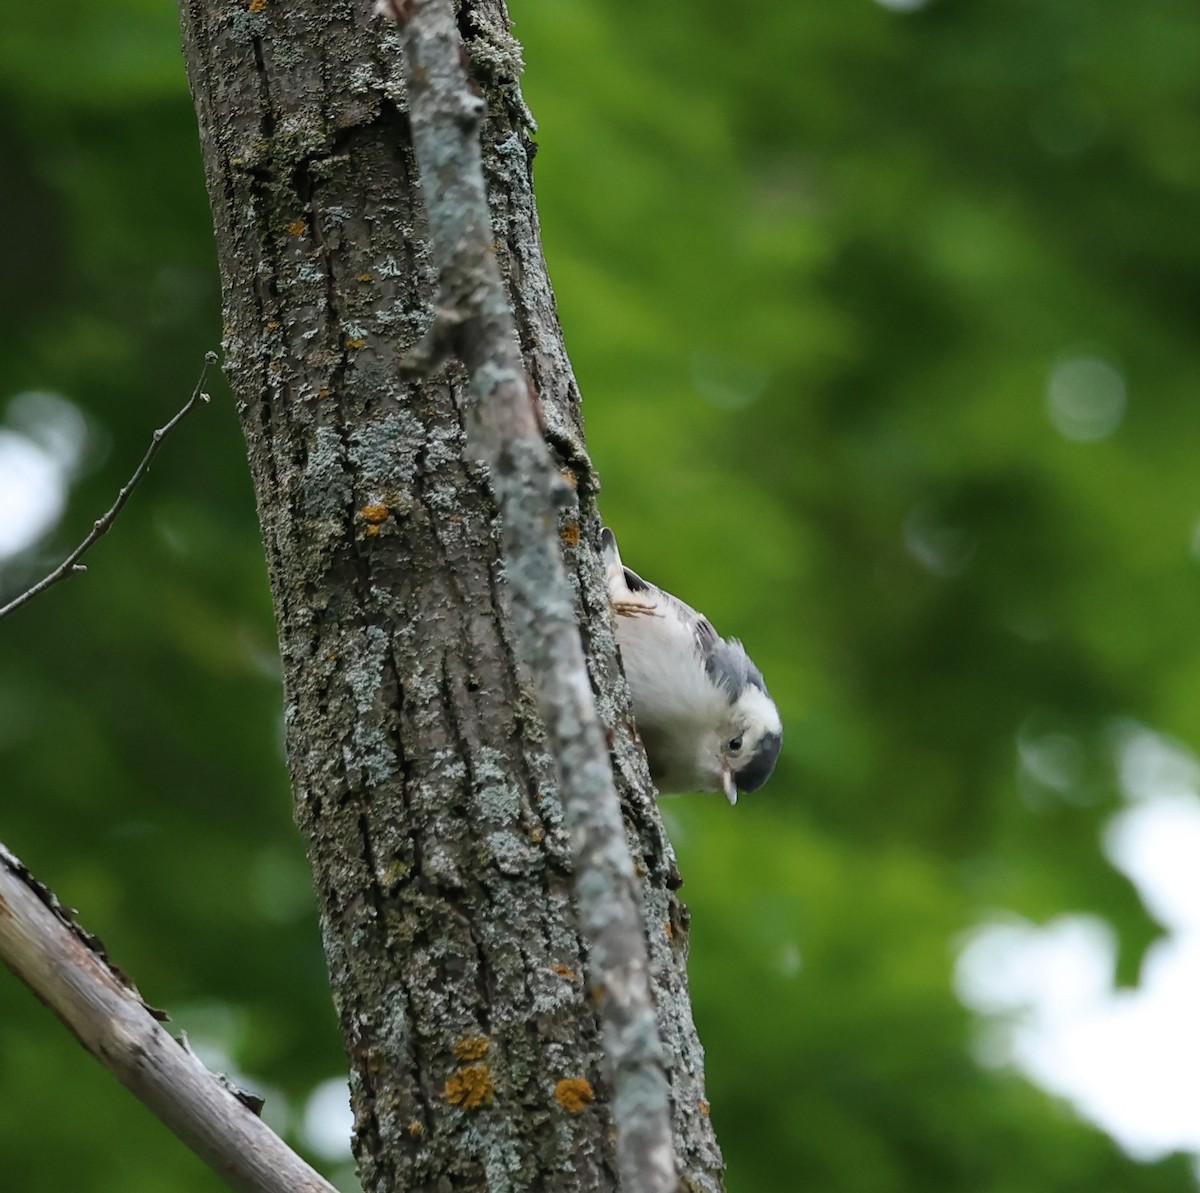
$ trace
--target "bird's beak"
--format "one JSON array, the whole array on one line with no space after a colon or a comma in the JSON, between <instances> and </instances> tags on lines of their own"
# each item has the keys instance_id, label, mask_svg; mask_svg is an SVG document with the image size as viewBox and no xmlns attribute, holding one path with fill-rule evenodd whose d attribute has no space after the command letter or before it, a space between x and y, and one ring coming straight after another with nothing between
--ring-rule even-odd
<instances>
[{"instance_id":1,"label":"bird's beak","mask_svg":"<svg viewBox=\"0 0 1200 1193\"><path fill-rule=\"evenodd\" d=\"M730 805L736 805L738 797L738 793L732 772L727 764L722 767L722 788Z\"/></svg>"}]
</instances>

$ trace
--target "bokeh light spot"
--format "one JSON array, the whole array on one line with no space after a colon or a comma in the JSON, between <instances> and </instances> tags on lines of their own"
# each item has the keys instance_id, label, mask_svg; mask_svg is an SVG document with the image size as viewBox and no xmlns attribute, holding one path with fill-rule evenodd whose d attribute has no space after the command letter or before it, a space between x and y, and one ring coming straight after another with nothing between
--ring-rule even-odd
<instances>
[{"instance_id":1,"label":"bokeh light spot","mask_svg":"<svg viewBox=\"0 0 1200 1193\"><path fill-rule=\"evenodd\" d=\"M1106 438L1116 431L1122 420L1126 409L1126 388L1124 378L1114 366L1096 357L1082 356L1063 360L1052 369L1047 380L1046 397L1048 414L1052 425L1066 438L1080 442L1096 442Z\"/></svg>"},{"instance_id":2,"label":"bokeh light spot","mask_svg":"<svg viewBox=\"0 0 1200 1193\"><path fill-rule=\"evenodd\" d=\"M1200 1101L1200 1034L1195 1029L1195 992L1200 986L1200 898L1194 878L1196 857L1200 851L1200 764L1185 748L1143 727L1127 723L1117 726L1115 760L1118 780L1129 803L1107 826L1103 845L1111 862L1132 880L1147 907L1168 932L1147 951L1136 989L1115 986L1117 939L1111 925L1096 916L1062 916L1040 926L1014 916L983 925L968 938L958 957L955 986L962 1002L983 1016L975 1057L991 1067L1014 1066L1043 1088L1070 1101L1078 1111L1108 1132L1134 1158L1153 1161L1177 1150L1200 1156L1200 1122L1193 1110ZM1060 768L1055 757L1062 745L1049 736L1051 765L1036 761L1052 780L1066 775L1072 767Z\"/></svg>"},{"instance_id":3,"label":"bokeh light spot","mask_svg":"<svg viewBox=\"0 0 1200 1193\"><path fill-rule=\"evenodd\" d=\"M78 469L89 439L85 417L74 404L57 394L41 391L30 391L16 395L7 406L6 427L0 427L0 561L28 549L53 528L64 511L68 484Z\"/></svg>"},{"instance_id":4,"label":"bokeh light spot","mask_svg":"<svg viewBox=\"0 0 1200 1193\"><path fill-rule=\"evenodd\" d=\"M960 575L966 571L974 554L975 544L973 537L962 528L946 521L932 505L922 502L911 509L905 519L903 533L905 547L911 557L932 574L947 579Z\"/></svg>"},{"instance_id":5,"label":"bokeh light spot","mask_svg":"<svg viewBox=\"0 0 1200 1193\"><path fill-rule=\"evenodd\" d=\"M0 428L0 558L14 555L30 547L56 523L64 508L65 490L60 471L53 457L23 435Z\"/></svg>"},{"instance_id":6,"label":"bokeh light spot","mask_svg":"<svg viewBox=\"0 0 1200 1193\"><path fill-rule=\"evenodd\" d=\"M318 1156L331 1161L342 1160L350 1155L353 1118L350 1106L348 1084L343 1076L323 1081L313 1090L306 1102L303 1115L302 1131L306 1143Z\"/></svg>"},{"instance_id":7,"label":"bokeh light spot","mask_svg":"<svg viewBox=\"0 0 1200 1193\"><path fill-rule=\"evenodd\" d=\"M741 410L752 404L765 390L768 379L768 372L760 366L726 359L706 351L697 351L692 355L691 368L692 381L698 392L712 405L725 410Z\"/></svg>"}]
</instances>

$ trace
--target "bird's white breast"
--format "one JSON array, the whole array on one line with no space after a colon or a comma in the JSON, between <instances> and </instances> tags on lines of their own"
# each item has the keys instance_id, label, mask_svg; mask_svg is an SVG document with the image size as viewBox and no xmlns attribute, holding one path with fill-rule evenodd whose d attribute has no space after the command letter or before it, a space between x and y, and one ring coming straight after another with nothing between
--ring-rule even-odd
<instances>
[{"instance_id":1,"label":"bird's white breast","mask_svg":"<svg viewBox=\"0 0 1200 1193\"><path fill-rule=\"evenodd\" d=\"M653 770L656 782L665 791L713 790L717 768L715 756L707 767L698 749L702 740L729 715L729 701L722 691L708 681L693 629L662 601L654 613L617 616L617 635L631 691L636 724L655 763Z\"/></svg>"}]
</instances>

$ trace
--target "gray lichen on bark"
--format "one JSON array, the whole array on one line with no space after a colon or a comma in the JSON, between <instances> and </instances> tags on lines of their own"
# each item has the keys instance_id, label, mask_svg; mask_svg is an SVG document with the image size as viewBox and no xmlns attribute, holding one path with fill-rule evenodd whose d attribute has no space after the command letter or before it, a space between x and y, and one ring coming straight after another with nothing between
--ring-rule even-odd
<instances>
[{"instance_id":1,"label":"gray lichen on bark","mask_svg":"<svg viewBox=\"0 0 1200 1193\"><path fill-rule=\"evenodd\" d=\"M493 492L487 473L464 453L465 379L451 367L431 379L405 377L401 365L430 326L434 281L394 46L364 3L213 4L181 0L185 53L198 113L224 289L227 364L245 434L274 593L284 671L289 766L318 891L333 990L351 1063L357 1154L365 1189L611 1190L617 1186L597 1011L581 984L586 961L573 905L571 848L537 710L517 665ZM561 340L532 203L530 121L518 88L519 55L501 4L463 3L457 19L487 110L483 147L493 228L524 357L557 466L576 481L559 521L593 688L606 726L639 878L674 1115L675 1156L686 1187L720 1189L720 1158L703 1103L702 1057L686 993L686 912L673 893L679 879L632 729L597 558L596 482L584 446L579 397Z\"/></svg>"}]
</instances>

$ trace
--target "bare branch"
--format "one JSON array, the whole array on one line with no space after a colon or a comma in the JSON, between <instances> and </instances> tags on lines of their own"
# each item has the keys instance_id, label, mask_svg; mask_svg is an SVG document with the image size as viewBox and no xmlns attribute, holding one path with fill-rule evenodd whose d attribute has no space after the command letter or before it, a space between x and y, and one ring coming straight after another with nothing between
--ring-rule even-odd
<instances>
[{"instance_id":1,"label":"bare branch","mask_svg":"<svg viewBox=\"0 0 1200 1193\"><path fill-rule=\"evenodd\" d=\"M595 705L558 540L557 513L571 498L545 444L494 247L478 136L485 106L466 78L453 0L386 0L383 11L400 25L410 118L440 284L440 305L453 314L453 348L469 371L475 406L468 447L489 464L503 529L507 578L522 657L537 686L549 743L559 769L565 819L571 834L582 933L589 946L589 983L601 1016L613 1090L612 1113L617 1132L617 1162L624 1193L674 1193L676 1180L668 1085L652 996L640 898L602 728Z\"/></svg>"},{"instance_id":2,"label":"bare branch","mask_svg":"<svg viewBox=\"0 0 1200 1193\"><path fill-rule=\"evenodd\" d=\"M30 600L55 584L88 568L78 561L109 529L136 487L147 473L164 440L198 403L210 401L209 395L202 390L209 367L217 361L217 353L207 352L200 376L189 400L166 425L154 431L149 447L135 471L120 491L112 507L94 523L92 529L75 550L44 578L4 606L0 608L0 620L9 615Z\"/></svg>"},{"instance_id":3,"label":"bare branch","mask_svg":"<svg viewBox=\"0 0 1200 1193\"><path fill-rule=\"evenodd\" d=\"M0 959L60 1018L80 1042L202 1159L233 1187L246 1193L337 1193L332 1186L313 1170L258 1118L247 1095L239 1097L155 1021L163 1014L148 1007L132 984L111 966L98 941L79 927L51 892L0 843Z\"/></svg>"}]
</instances>

